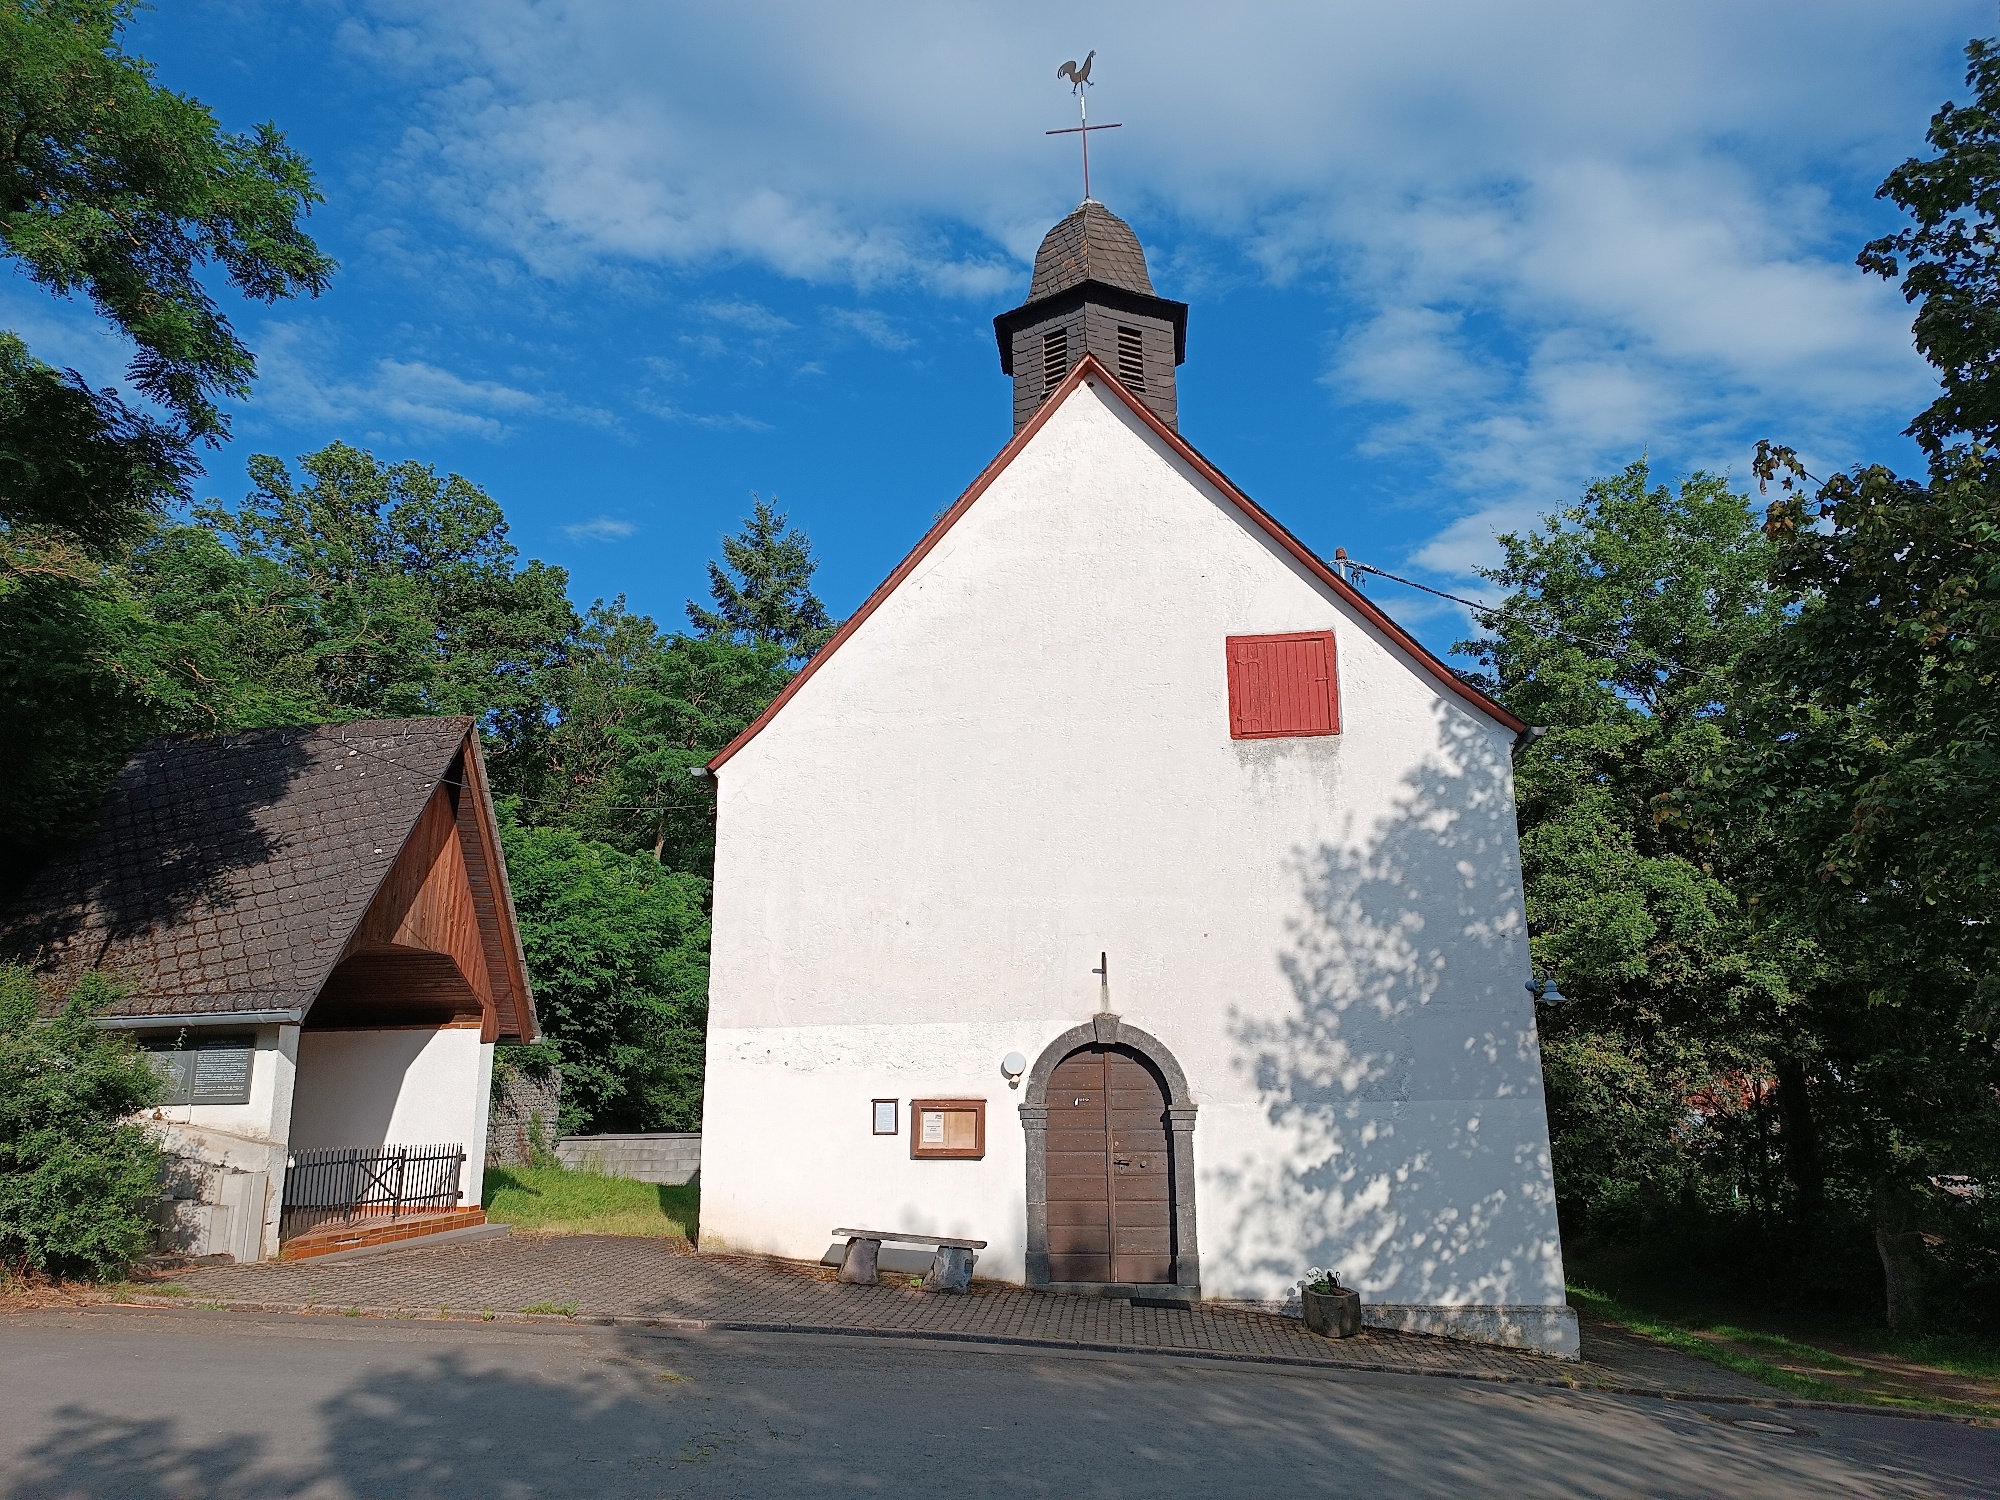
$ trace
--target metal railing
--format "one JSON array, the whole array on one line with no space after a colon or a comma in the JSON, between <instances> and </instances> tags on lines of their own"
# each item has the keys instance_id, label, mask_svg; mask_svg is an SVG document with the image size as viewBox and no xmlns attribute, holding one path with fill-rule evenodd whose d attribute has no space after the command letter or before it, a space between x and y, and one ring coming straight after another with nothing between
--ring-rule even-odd
<instances>
[{"instance_id":1,"label":"metal railing","mask_svg":"<svg viewBox=\"0 0 2000 1500\"><path fill-rule=\"evenodd\" d=\"M287 1162L280 1230L281 1241L330 1223L393 1218L412 1212L435 1212L457 1206L466 1152L459 1145L419 1145L366 1148L324 1148L293 1153Z\"/></svg>"}]
</instances>

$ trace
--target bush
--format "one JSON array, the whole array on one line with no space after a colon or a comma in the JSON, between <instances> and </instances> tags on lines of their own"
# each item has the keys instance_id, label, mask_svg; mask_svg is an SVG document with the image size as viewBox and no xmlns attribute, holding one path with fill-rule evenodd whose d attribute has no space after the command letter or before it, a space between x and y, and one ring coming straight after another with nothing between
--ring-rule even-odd
<instances>
[{"instance_id":1,"label":"bush","mask_svg":"<svg viewBox=\"0 0 2000 1500\"><path fill-rule=\"evenodd\" d=\"M117 1275L148 1250L157 1232L152 1210L160 1195L162 1149L147 1131L128 1117L158 1100L160 1084L129 1038L99 1029L93 1020L117 994L100 975L89 975L67 996L55 1016L41 1014L52 993L37 976L18 966L0 966L0 1261L55 1274Z\"/></svg>"}]
</instances>

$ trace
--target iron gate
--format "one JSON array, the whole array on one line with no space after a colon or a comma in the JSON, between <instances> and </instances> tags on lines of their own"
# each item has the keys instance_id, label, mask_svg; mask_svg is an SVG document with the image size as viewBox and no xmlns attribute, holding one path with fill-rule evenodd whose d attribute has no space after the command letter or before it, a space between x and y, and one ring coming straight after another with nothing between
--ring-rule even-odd
<instances>
[{"instance_id":1,"label":"iron gate","mask_svg":"<svg viewBox=\"0 0 2000 1500\"><path fill-rule=\"evenodd\" d=\"M466 1152L458 1145L418 1145L369 1148L325 1148L294 1153L287 1162L280 1230L281 1241L331 1222L398 1217L407 1212L435 1212L457 1206Z\"/></svg>"}]
</instances>

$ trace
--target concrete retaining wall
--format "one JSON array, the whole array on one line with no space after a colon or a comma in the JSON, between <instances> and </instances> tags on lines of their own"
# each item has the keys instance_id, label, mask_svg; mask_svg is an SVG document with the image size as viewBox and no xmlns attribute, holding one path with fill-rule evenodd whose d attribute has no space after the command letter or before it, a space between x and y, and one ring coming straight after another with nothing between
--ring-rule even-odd
<instances>
[{"instance_id":1,"label":"concrete retaining wall","mask_svg":"<svg viewBox=\"0 0 2000 1500\"><path fill-rule=\"evenodd\" d=\"M573 1170L587 1170L646 1182L680 1185L694 1180L701 1166L701 1133L661 1132L560 1138L554 1148L559 1162Z\"/></svg>"}]
</instances>

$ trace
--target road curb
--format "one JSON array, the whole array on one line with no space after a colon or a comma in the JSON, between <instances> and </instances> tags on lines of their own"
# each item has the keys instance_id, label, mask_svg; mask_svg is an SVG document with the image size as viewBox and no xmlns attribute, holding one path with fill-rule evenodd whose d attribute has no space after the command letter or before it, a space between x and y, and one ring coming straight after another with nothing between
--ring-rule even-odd
<instances>
[{"instance_id":1,"label":"road curb","mask_svg":"<svg viewBox=\"0 0 2000 1500\"><path fill-rule=\"evenodd\" d=\"M1698 1393L1659 1387L1588 1382L1557 1377L1396 1364L1391 1362L1317 1359L1302 1356L948 1331L673 1317L647 1317L582 1313L571 1315L454 1308L442 1310L351 1305L347 1307L234 1299L202 1299L134 1294L100 1306L190 1311L213 1310L294 1316L351 1316L393 1321L559 1325L681 1332L735 1332L871 1338L1199 1360L1210 1362L1438 1378L1685 1403L1901 1418L2000 1429L2000 1419L1857 1403L1837 1403L1798 1398Z\"/></svg>"}]
</instances>

